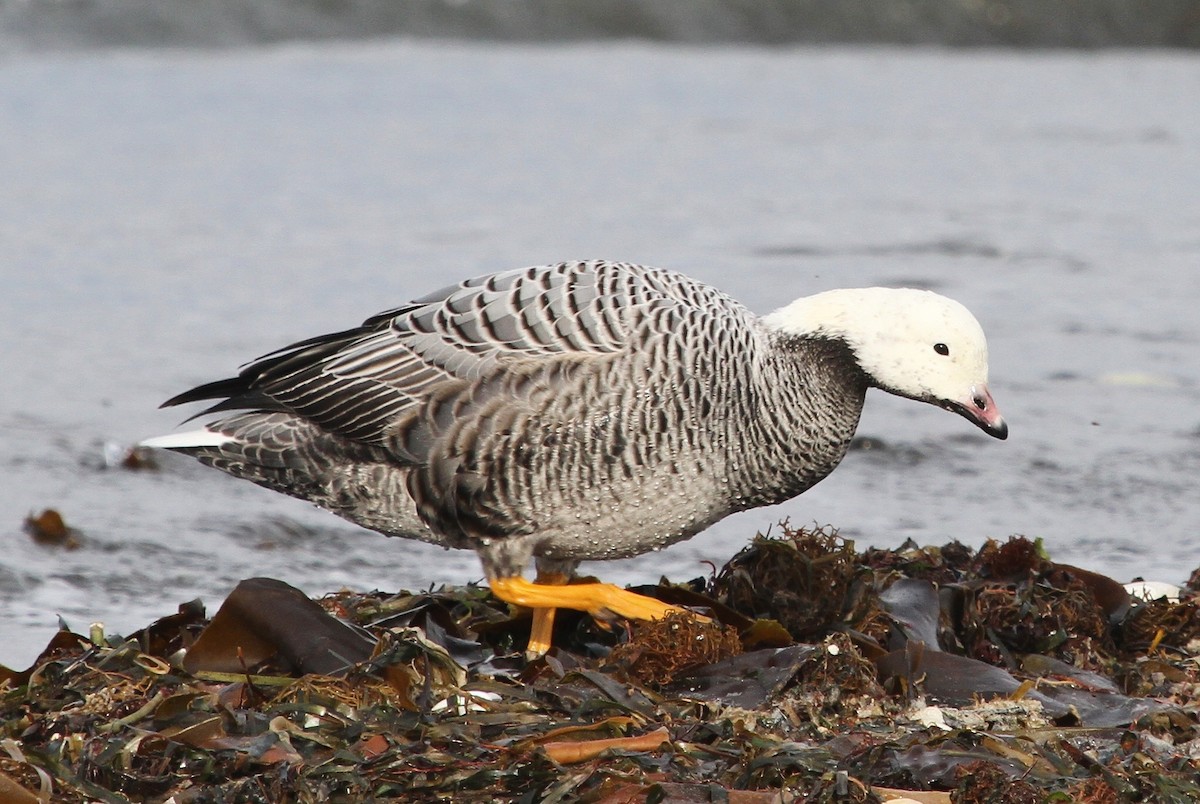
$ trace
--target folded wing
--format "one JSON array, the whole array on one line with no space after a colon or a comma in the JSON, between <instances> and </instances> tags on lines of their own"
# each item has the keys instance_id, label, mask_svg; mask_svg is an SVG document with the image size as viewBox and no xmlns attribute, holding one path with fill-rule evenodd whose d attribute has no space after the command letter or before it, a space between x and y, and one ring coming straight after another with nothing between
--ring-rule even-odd
<instances>
[{"instance_id":1,"label":"folded wing","mask_svg":"<svg viewBox=\"0 0 1200 804\"><path fill-rule=\"evenodd\" d=\"M530 361L609 355L623 350L646 329L662 331L686 316L714 306L741 308L718 291L674 273L606 262L575 262L510 271L474 278L369 318L359 327L298 342L248 364L238 376L197 387L166 402L165 407L209 398L222 400L201 413L245 409L288 412L313 422L328 431L367 444L384 444L395 426L414 412L421 401L445 383L477 380Z\"/></svg>"}]
</instances>

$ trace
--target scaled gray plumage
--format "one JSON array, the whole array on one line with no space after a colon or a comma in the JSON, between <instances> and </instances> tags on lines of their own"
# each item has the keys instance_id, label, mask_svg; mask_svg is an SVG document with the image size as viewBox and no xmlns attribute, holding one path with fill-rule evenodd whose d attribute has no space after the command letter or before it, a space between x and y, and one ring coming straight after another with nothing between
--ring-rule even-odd
<instances>
[{"instance_id":1,"label":"scaled gray plumage","mask_svg":"<svg viewBox=\"0 0 1200 804\"><path fill-rule=\"evenodd\" d=\"M222 400L205 412L244 411L207 425L198 438L171 436L149 442L182 450L226 472L320 505L369 529L478 552L489 580L520 574L532 555L546 568L571 571L579 560L628 557L687 538L733 512L790 499L828 475L846 453L870 385L955 409L1000 438L1007 432L986 390L986 346L970 345L982 354L982 376L958 397L908 389L903 371L889 387L890 362L865 356L857 330L834 315L805 324L809 308L824 312L826 303L778 312L778 321L758 318L724 293L677 273L634 265L600 262L573 262L500 273L472 279L370 318L359 327L294 344L248 365L237 377L198 387L168 401L168 406L207 398ZM936 369L944 347L924 357ZM891 316L891 295L879 309Z\"/></svg>"}]
</instances>

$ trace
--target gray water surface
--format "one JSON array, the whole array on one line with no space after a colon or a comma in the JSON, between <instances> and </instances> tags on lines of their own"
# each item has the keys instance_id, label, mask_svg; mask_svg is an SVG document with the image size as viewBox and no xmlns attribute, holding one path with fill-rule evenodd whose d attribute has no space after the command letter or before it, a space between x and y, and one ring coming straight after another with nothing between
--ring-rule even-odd
<instances>
[{"instance_id":1,"label":"gray water surface","mask_svg":"<svg viewBox=\"0 0 1200 804\"><path fill-rule=\"evenodd\" d=\"M317 595L340 588L419 588L480 578L475 555L382 538L297 502L168 454L157 472L103 468L105 452L175 428L182 414L155 409L162 400L285 343L338 328L468 275L567 258L607 257L671 267L721 286L760 312L830 287L876 284L927 286L965 302L983 322L992 344L992 390L1013 431L1008 442L995 442L945 411L873 392L860 430L886 447L853 453L825 483L782 507L743 513L666 552L588 569L622 584L702 576L778 519L835 524L862 546L981 541L1020 533L1043 538L1054 558L1114 575L1181 582L1200 562L1200 367L1200 101L1200 57L1185 52L1024 53L829 49L679 48L634 44L530 46L397 42L211 52L139 51L13 57L0 64L0 493L2 663L28 663L63 617L77 630L102 619L111 631L129 631L199 595L213 608L241 577L276 576ZM24 516L54 506L83 534L80 550L36 546L20 529Z\"/></svg>"}]
</instances>

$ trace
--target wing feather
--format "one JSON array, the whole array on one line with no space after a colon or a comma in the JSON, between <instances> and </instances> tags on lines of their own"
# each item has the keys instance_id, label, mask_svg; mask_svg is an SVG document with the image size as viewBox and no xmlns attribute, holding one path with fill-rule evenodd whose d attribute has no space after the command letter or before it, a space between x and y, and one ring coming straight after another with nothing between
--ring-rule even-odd
<instances>
[{"instance_id":1,"label":"wing feather","mask_svg":"<svg viewBox=\"0 0 1200 804\"><path fill-rule=\"evenodd\" d=\"M414 412L424 399L448 382L472 381L521 361L608 355L624 350L649 328L665 326L656 312L667 307L717 306L749 316L737 303L712 288L675 273L632 265L594 261L542 266L476 277L368 318L360 327L305 340L271 353L245 366L237 377L203 385L168 400L167 406L203 399L221 399L211 410L253 409L290 411L346 438L377 444L384 442L393 425Z\"/></svg>"}]
</instances>

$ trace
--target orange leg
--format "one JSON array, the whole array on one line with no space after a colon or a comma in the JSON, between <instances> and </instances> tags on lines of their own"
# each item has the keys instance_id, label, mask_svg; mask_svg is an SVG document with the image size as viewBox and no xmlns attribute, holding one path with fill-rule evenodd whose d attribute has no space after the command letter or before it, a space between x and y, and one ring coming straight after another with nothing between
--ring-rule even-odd
<instances>
[{"instance_id":1,"label":"orange leg","mask_svg":"<svg viewBox=\"0 0 1200 804\"><path fill-rule=\"evenodd\" d=\"M545 654L550 650L556 608L550 607L538 607L533 609L533 617L530 636L526 652L527 657L531 659ZM565 585L569 582L570 578L567 574L555 572L543 572L539 570L534 584L558 586Z\"/></svg>"},{"instance_id":2,"label":"orange leg","mask_svg":"<svg viewBox=\"0 0 1200 804\"><path fill-rule=\"evenodd\" d=\"M610 584L590 583L567 585L551 582L530 582L519 576L488 580L492 591L500 599L511 604L536 609L528 652L540 655L548 651L553 620L553 608L567 608L587 612L599 619L608 619L615 615L632 619L650 620L663 618L668 614L685 610L639 594L633 593ZM707 622L707 617L689 612L696 619Z\"/></svg>"}]
</instances>

